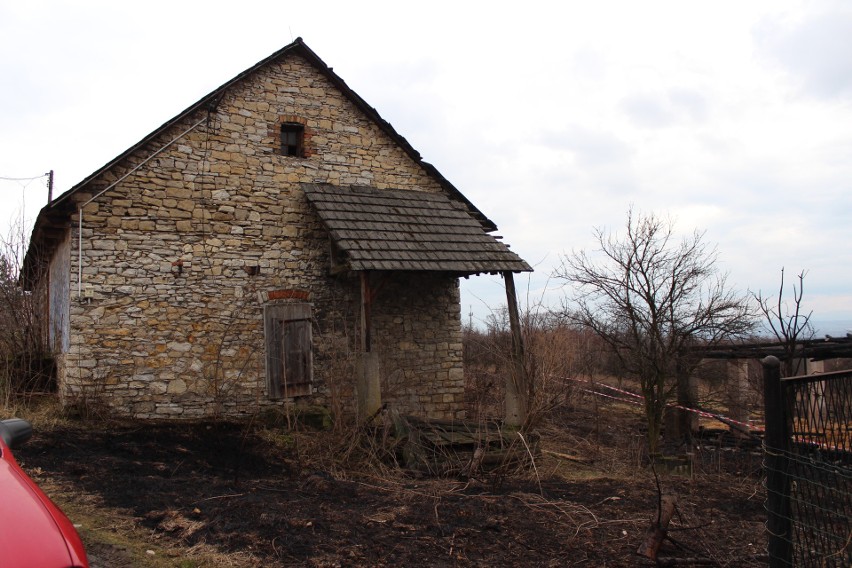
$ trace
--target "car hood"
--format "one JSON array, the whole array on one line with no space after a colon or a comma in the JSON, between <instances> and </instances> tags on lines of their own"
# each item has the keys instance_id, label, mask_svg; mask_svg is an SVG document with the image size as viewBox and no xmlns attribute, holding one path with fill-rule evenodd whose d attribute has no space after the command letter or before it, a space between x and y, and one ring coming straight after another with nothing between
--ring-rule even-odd
<instances>
[{"instance_id":1,"label":"car hood","mask_svg":"<svg viewBox=\"0 0 852 568\"><path fill-rule=\"evenodd\" d=\"M0 467L0 508L3 512L0 516L0 557L4 566L68 567L81 565L70 549L67 542L69 538L79 538L68 520L31 481L18 466L7 449L0 446ZM75 533L69 537L68 529Z\"/></svg>"}]
</instances>

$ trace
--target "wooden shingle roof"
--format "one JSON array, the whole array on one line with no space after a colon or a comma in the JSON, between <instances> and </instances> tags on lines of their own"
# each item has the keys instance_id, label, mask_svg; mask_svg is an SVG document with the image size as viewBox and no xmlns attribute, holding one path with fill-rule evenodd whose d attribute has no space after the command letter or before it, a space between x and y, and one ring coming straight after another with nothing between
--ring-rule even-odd
<instances>
[{"instance_id":1,"label":"wooden shingle roof","mask_svg":"<svg viewBox=\"0 0 852 568\"><path fill-rule=\"evenodd\" d=\"M358 186L341 187L324 184L302 184L302 188L330 235L347 270L442 271L469 274L506 271L517 272L533 271L531 267L504 244L485 232L482 223L473 217L465 205L451 200L446 194L407 190L392 190Z\"/></svg>"}]
</instances>

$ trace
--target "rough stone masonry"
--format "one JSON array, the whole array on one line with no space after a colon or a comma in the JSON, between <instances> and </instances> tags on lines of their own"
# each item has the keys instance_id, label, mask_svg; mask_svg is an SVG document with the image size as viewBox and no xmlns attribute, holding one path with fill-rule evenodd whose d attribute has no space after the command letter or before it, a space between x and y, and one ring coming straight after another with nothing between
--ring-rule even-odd
<instances>
[{"instance_id":1,"label":"rough stone masonry","mask_svg":"<svg viewBox=\"0 0 852 568\"><path fill-rule=\"evenodd\" d=\"M52 346L57 353L60 392L67 403L104 404L117 413L138 418L192 418L209 415L240 415L292 401L270 398L265 363L264 306L307 301L311 308L314 380L308 400L338 411L352 410L359 313L358 279L330 275L330 241L300 189L302 181L438 192L443 188L321 72L302 57L293 54L262 67L225 90L215 109L198 109L103 170L71 197L76 212L48 267ZM374 345L380 354L383 400L400 411L441 418L463 418L463 377L458 278L450 274L398 272L385 276L373 307ZM281 155L280 127L286 121L304 125L304 157Z\"/></svg>"}]
</instances>

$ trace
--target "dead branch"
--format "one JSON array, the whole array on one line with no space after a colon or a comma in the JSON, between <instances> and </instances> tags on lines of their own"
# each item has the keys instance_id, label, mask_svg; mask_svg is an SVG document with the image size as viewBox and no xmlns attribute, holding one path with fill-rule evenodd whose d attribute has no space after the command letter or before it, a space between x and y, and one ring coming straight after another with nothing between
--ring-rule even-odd
<instances>
[{"instance_id":1,"label":"dead branch","mask_svg":"<svg viewBox=\"0 0 852 568\"><path fill-rule=\"evenodd\" d=\"M592 463L591 461L585 459L572 456L562 453L549 450L542 450L542 454L543 453L562 459L588 465Z\"/></svg>"}]
</instances>

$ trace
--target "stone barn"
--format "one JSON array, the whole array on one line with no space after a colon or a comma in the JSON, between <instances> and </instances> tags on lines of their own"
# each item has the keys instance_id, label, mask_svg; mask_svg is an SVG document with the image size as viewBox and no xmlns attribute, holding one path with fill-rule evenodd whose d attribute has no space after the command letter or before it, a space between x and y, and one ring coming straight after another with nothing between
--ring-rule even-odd
<instances>
[{"instance_id":1,"label":"stone barn","mask_svg":"<svg viewBox=\"0 0 852 568\"><path fill-rule=\"evenodd\" d=\"M21 275L25 287L44 301L49 349L55 355L59 393L66 404L98 402L117 414L137 418L192 418L212 415L233 416L289 404L322 404L337 412L371 413L383 403L402 412L433 418L464 418L459 277L483 273L503 273L509 285L513 273L532 268L491 234L496 226L415 150L299 38L210 93L45 206L37 217Z\"/></svg>"}]
</instances>

